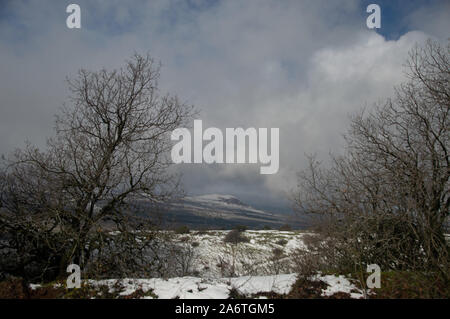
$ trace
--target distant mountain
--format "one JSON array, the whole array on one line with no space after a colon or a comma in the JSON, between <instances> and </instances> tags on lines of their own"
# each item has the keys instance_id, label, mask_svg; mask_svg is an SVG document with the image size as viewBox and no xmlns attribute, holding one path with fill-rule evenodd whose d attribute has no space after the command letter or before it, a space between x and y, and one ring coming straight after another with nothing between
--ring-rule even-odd
<instances>
[{"instance_id":1,"label":"distant mountain","mask_svg":"<svg viewBox=\"0 0 450 319\"><path fill-rule=\"evenodd\" d=\"M254 208L232 195L214 194L206 194L208 195L192 196L186 197L165 207L160 207L156 209L153 207L146 207L145 201L139 201L140 212L147 212L146 215L151 214L150 211L161 219L162 223L169 226L186 225L192 228L201 228L218 229L223 228L227 229L232 228L238 225L244 225L250 228L262 228L266 226L273 228L277 228L288 223L294 228L303 228L305 224L298 220L291 220L284 214L280 214L269 212Z\"/></svg>"}]
</instances>

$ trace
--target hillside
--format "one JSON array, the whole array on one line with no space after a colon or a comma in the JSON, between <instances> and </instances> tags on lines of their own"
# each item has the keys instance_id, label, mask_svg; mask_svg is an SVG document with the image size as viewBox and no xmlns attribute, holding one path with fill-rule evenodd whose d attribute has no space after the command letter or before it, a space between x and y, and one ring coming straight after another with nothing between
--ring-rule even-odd
<instances>
[{"instance_id":1,"label":"hillside","mask_svg":"<svg viewBox=\"0 0 450 319\"><path fill-rule=\"evenodd\" d=\"M307 225L306 220L293 215L289 215L257 209L243 202L238 198L232 195L216 194L208 194L197 196L188 196L169 205L162 207L156 207L150 203L142 200L137 203L140 211L145 213L145 215L159 218L164 224L169 226L186 225L194 229L230 229L240 225L244 225L252 229L272 228L274 229L288 223L293 229L304 229Z\"/></svg>"}]
</instances>

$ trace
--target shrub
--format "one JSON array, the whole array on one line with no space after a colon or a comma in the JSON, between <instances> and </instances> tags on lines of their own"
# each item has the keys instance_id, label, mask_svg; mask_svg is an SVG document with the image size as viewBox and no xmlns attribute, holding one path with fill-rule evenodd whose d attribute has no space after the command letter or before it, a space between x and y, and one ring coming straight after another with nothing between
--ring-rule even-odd
<instances>
[{"instance_id":1,"label":"shrub","mask_svg":"<svg viewBox=\"0 0 450 319\"><path fill-rule=\"evenodd\" d=\"M8 278L7 280L0 282L0 298L3 299L28 299L29 297L29 289L27 285L23 279L19 278Z\"/></svg>"},{"instance_id":2,"label":"shrub","mask_svg":"<svg viewBox=\"0 0 450 319\"><path fill-rule=\"evenodd\" d=\"M190 230L188 226L184 225L180 226L175 229L175 233L178 234L186 234L190 232Z\"/></svg>"},{"instance_id":3,"label":"shrub","mask_svg":"<svg viewBox=\"0 0 450 319\"><path fill-rule=\"evenodd\" d=\"M283 250L279 248L274 248L272 251L273 257L277 259L281 258L281 257L283 254Z\"/></svg>"},{"instance_id":4,"label":"shrub","mask_svg":"<svg viewBox=\"0 0 450 319\"><path fill-rule=\"evenodd\" d=\"M283 249L277 247L272 250L272 254L269 258L268 260L271 273L279 274L283 272L287 273L288 271L289 273L291 268L289 264L290 263L285 261L284 259L285 255Z\"/></svg>"},{"instance_id":5,"label":"shrub","mask_svg":"<svg viewBox=\"0 0 450 319\"><path fill-rule=\"evenodd\" d=\"M233 287L229 289L229 299L248 299L248 297L237 289L236 287Z\"/></svg>"},{"instance_id":6,"label":"shrub","mask_svg":"<svg viewBox=\"0 0 450 319\"><path fill-rule=\"evenodd\" d=\"M337 271L340 272L350 271L346 261L341 254L341 249L337 254L338 248L334 239L319 233L320 234L310 234L303 236L303 242L306 247L298 248L293 252L292 257L295 263L295 271L300 276L298 277L306 279L320 271L321 272Z\"/></svg>"},{"instance_id":7,"label":"shrub","mask_svg":"<svg viewBox=\"0 0 450 319\"><path fill-rule=\"evenodd\" d=\"M242 232L236 229L231 231L225 236L224 241L226 243L236 244L244 242L249 242L249 239L242 234Z\"/></svg>"},{"instance_id":8,"label":"shrub","mask_svg":"<svg viewBox=\"0 0 450 319\"><path fill-rule=\"evenodd\" d=\"M422 298L428 299L433 298L450 298L450 285L443 277L436 274L408 271L390 271L390 272L381 272L381 288L372 290L374 293L370 295L370 298L397 298L405 299Z\"/></svg>"}]
</instances>

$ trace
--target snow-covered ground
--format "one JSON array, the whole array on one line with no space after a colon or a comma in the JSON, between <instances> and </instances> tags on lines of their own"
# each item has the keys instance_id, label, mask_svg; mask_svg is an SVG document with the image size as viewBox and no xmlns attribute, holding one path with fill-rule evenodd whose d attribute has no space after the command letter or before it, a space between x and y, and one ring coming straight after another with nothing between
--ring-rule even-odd
<instances>
[{"instance_id":1,"label":"snow-covered ground","mask_svg":"<svg viewBox=\"0 0 450 319\"><path fill-rule=\"evenodd\" d=\"M150 291L153 293L145 298L150 298L171 299L175 298L186 299L226 299L230 297L231 291L236 290L240 295L244 295L250 297L260 293L266 293L273 292L279 294L287 294L296 280L296 274L280 274L282 275L262 276L247 276L231 278L207 279L195 277L183 277L164 279L160 278L146 279L133 279L90 281L90 284L96 286L108 286L111 293L115 292L122 296L126 296L130 295L139 289L146 293ZM352 298L360 298L364 295L353 291L360 291L348 280L342 276L337 277L332 275L322 276L318 275L313 279L322 281L328 284L328 287L322 291L322 296L329 296L338 292L342 292L349 293Z\"/></svg>"},{"instance_id":2,"label":"snow-covered ground","mask_svg":"<svg viewBox=\"0 0 450 319\"><path fill-rule=\"evenodd\" d=\"M99 286L104 285L109 286L112 293L116 289L120 289L119 295L125 296L131 294L140 288L144 292L152 291L157 298L166 299L180 298L181 299L225 299L229 297L231 290L236 289L241 294L250 296L257 293L264 292L275 292L281 294L285 294L289 292L292 285L296 279L296 274L289 274L285 275L263 276L249 276L230 278L207 279L196 277L181 277L165 279L160 278L146 279L133 279L111 280L90 281L90 284ZM153 298L152 296L147 298Z\"/></svg>"},{"instance_id":3,"label":"snow-covered ground","mask_svg":"<svg viewBox=\"0 0 450 319\"><path fill-rule=\"evenodd\" d=\"M222 231L194 232L188 234L180 235L175 239L188 245L192 245L193 260L191 272L203 278L217 278L231 276L260 275L273 275L279 273L288 273L292 271L292 253L299 248L306 248L303 243L302 239L307 233L291 231L263 230L257 231L248 230L242 234L249 239L249 241L234 245L224 242L223 239L229 231Z\"/></svg>"},{"instance_id":4,"label":"snow-covered ground","mask_svg":"<svg viewBox=\"0 0 450 319\"><path fill-rule=\"evenodd\" d=\"M186 234L170 234L170 243L182 247L184 258L173 258L182 264L184 275L158 276L165 278L130 279L86 280L89 286L106 287L110 293L121 296L128 296L138 291L140 297L169 299L173 298L190 299L228 298L237 293L239 296L254 297L259 294L269 293L288 294L297 278L295 271L295 253L297 249L306 249L304 242L305 236L314 236L314 234L296 231L261 230L257 231L249 230L242 233L249 241L236 244L231 244L223 241L229 231L192 231ZM322 290L321 296L329 296L339 292L349 293L352 298L362 298L362 293L344 276L322 275L318 274L310 279L325 282L328 286ZM35 289L40 286L34 284L31 288Z\"/></svg>"}]
</instances>

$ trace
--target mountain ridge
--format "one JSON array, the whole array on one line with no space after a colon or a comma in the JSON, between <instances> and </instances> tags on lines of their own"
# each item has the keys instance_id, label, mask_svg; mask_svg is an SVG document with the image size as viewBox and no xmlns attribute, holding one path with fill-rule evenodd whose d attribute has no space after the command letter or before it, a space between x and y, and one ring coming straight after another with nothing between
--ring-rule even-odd
<instances>
[{"instance_id":1,"label":"mountain ridge","mask_svg":"<svg viewBox=\"0 0 450 319\"><path fill-rule=\"evenodd\" d=\"M229 229L238 226L246 226L251 229L274 228L278 228L288 223L292 228L304 228L305 224L300 220L296 220L292 216L291 220L286 214L271 212L255 208L233 195L212 193L213 194L194 195L186 196L170 204L158 208L159 215L165 226L187 225L191 228L222 229Z\"/></svg>"}]
</instances>

